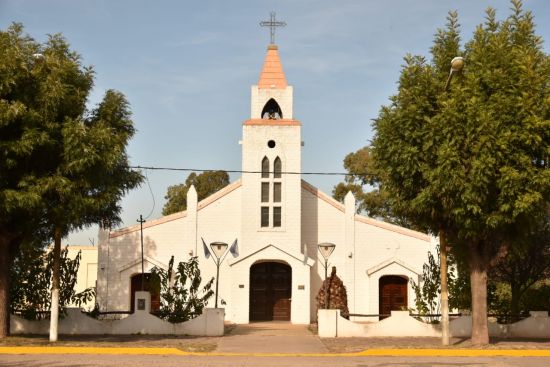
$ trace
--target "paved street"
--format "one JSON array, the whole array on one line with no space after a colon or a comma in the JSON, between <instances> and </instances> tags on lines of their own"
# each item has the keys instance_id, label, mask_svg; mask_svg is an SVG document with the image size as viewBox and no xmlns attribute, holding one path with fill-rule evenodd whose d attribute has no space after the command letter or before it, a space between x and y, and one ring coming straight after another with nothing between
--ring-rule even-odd
<instances>
[{"instance_id":1,"label":"paved street","mask_svg":"<svg viewBox=\"0 0 550 367\"><path fill-rule=\"evenodd\" d=\"M470 349L467 341L455 339L449 348L443 349L438 338L343 338L321 339L311 331L308 326L274 322L230 326L225 336L208 338L161 336L62 336L55 346L47 342L47 337L15 338L0 344L0 366L22 366L45 367L70 366L80 367L97 366L192 366L263 366L339 367L396 366L441 366L510 366L543 367L550 366L550 341L530 340L517 341L499 340L481 349ZM479 356L485 352L491 356ZM536 357L537 353L546 357Z\"/></svg>"},{"instance_id":2,"label":"paved street","mask_svg":"<svg viewBox=\"0 0 550 367\"><path fill-rule=\"evenodd\" d=\"M550 366L550 358L524 357L481 357L342 357L257 357L239 356L235 357L187 356L176 356L102 355L1 355L0 360L0 366L59 367L63 366L86 367L96 366L131 367L143 366L178 367L184 366L195 367L227 367L243 366L266 367L292 367L296 366L305 367L381 367L385 366L444 367L454 366L483 367L497 366L546 367Z\"/></svg>"}]
</instances>

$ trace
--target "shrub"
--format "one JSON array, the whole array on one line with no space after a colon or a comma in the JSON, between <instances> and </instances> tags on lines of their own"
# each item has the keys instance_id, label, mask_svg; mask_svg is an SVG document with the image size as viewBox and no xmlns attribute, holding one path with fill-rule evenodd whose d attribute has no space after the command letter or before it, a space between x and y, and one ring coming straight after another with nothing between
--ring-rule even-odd
<instances>
[{"instance_id":1,"label":"shrub","mask_svg":"<svg viewBox=\"0 0 550 367\"><path fill-rule=\"evenodd\" d=\"M51 287L53 263L53 252L44 250L38 247L29 245L21 247L21 251L15 259L11 272L10 303L10 312L20 315L26 319L33 320L48 318L51 302ZM78 307L82 304L95 298L95 288L88 288L77 294L74 289L77 281L77 273L80 265L81 255L80 250L74 260L68 257L68 246L61 251L60 262L60 312L63 313L66 306L71 303L75 303Z\"/></svg>"},{"instance_id":2,"label":"shrub","mask_svg":"<svg viewBox=\"0 0 550 367\"><path fill-rule=\"evenodd\" d=\"M174 270L174 256L172 256L167 270L162 269L158 267L154 267L151 272L152 276L152 281L159 283L161 303L160 308L156 315L163 319L173 323L182 322L186 321L201 315L204 308L207 304L209 299L214 293L212 286L214 280L214 276L200 289L202 280L197 257L192 257L186 262L179 262Z\"/></svg>"}]
</instances>

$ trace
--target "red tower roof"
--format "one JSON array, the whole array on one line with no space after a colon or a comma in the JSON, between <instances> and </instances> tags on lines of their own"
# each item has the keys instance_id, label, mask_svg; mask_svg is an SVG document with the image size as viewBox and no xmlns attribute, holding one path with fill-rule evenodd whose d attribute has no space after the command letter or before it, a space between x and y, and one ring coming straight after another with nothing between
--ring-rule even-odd
<instances>
[{"instance_id":1,"label":"red tower roof","mask_svg":"<svg viewBox=\"0 0 550 367\"><path fill-rule=\"evenodd\" d=\"M271 44L268 47L267 52L262 71L260 75L258 86L259 89L283 89L287 87L287 83L278 52L278 46Z\"/></svg>"}]
</instances>

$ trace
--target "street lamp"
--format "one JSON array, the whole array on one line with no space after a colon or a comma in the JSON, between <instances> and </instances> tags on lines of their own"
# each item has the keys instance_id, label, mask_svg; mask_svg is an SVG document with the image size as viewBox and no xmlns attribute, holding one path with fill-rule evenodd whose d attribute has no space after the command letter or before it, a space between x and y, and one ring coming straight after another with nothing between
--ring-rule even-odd
<instances>
[{"instance_id":1,"label":"street lamp","mask_svg":"<svg viewBox=\"0 0 550 367\"><path fill-rule=\"evenodd\" d=\"M327 273L328 265L328 259L334 250L335 248L335 244L331 243L322 243L318 244L318 249L324 259L325 277L325 309L328 309L329 298L328 291Z\"/></svg>"},{"instance_id":2,"label":"street lamp","mask_svg":"<svg viewBox=\"0 0 550 367\"><path fill-rule=\"evenodd\" d=\"M215 308L219 307L218 306L218 295L219 273L219 268L222 261L225 256L227 248L228 248L228 244L223 242L212 242L211 244L210 242L210 247L213 253L216 258L215 264L216 264L217 271L216 275L215 304Z\"/></svg>"},{"instance_id":3,"label":"street lamp","mask_svg":"<svg viewBox=\"0 0 550 367\"><path fill-rule=\"evenodd\" d=\"M440 268L441 290L441 314L442 336L442 345L450 345L449 320L448 288L447 279L447 245L445 227L442 225L439 230L440 254ZM453 74L462 70L464 66L464 59L461 57L454 57L451 61L451 69L445 87L445 91L448 91Z\"/></svg>"},{"instance_id":4,"label":"street lamp","mask_svg":"<svg viewBox=\"0 0 550 367\"><path fill-rule=\"evenodd\" d=\"M448 90L453 74L459 72L463 69L464 63L464 59L461 57L454 57L451 61L451 67L449 75L445 85L445 90Z\"/></svg>"}]
</instances>

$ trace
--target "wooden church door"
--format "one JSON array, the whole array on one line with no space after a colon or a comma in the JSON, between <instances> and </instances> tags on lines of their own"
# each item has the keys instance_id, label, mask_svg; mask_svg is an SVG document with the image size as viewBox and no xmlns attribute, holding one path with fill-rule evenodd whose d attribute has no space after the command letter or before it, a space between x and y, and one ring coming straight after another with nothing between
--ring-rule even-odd
<instances>
[{"instance_id":1,"label":"wooden church door","mask_svg":"<svg viewBox=\"0 0 550 367\"><path fill-rule=\"evenodd\" d=\"M408 280L403 277L390 275L392 276L384 276L379 279L379 314L384 315L390 315L392 310L396 311L403 310L407 310L408 305L407 302L407 290ZM381 320L389 316L380 316L380 320Z\"/></svg>"},{"instance_id":2,"label":"wooden church door","mask_svg":"<svg viewBox=\"0 0 550 367\"><path fill-rule=\"evenodd\" d=\"M249 315L250 321L290 321L291 309L291 288L292 276L291 267L285 264L273 262L264 262L252 266L250 272L250 311Z\"/></svg>"}]
</instances>

